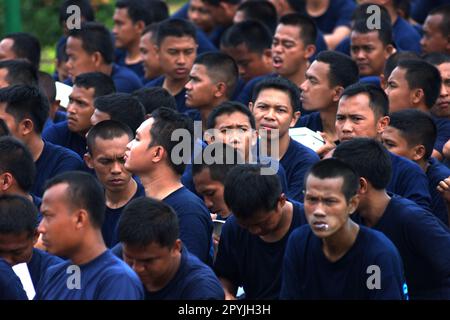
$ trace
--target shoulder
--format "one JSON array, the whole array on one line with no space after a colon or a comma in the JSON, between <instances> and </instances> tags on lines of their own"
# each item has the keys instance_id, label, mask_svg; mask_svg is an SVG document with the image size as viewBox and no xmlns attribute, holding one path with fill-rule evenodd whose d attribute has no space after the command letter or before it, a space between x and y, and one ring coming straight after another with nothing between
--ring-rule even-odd
<instances>
[{"instance_id":1,"label":"shoulder","mask_svg":"<svg viewBox=\"0 0 450 320\"><path fill-rule=\"evenodd\" d=\"M161 87L164 82L164 76L160 76L152 80L147 83L146 83L145 87Z\"/></svg>"}]
</instances>

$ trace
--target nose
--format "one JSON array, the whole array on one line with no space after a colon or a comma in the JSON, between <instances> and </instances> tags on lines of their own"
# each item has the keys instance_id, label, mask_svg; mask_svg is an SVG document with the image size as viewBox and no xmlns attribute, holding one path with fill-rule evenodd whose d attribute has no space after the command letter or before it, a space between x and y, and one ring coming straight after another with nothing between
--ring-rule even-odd
<instances>
[{"instance_id":1,"label":"nose","mask_svg":"<svg viewBox=\"0 0 450 320\"><path fill-rule=\"evenodd\" d=\"M279 53L283 50L282 49L281 43L275 43L277 44L272 44L272 51L277 52L275 53Z\"/></svg>"},{"instance_id":2,"label":"nose","mask_svg":"<svg viewBox=\"0 0 450 320\"><path fill-rule=\"evenodd\" d=\"M114 162L111 168L111 173L114 174L118 174L122 173L122 163L121 165L118 161L114 161Z\"/></svg>"},{"instance_id":3,"label":"nose","mask_svg":"<svg viewBox=\"0 0 450 320\"><path fill-rule=\"evenodd\" d=\"M184 54L182 52L178 57L176 63L179 65L184 65L186 62L186 58Z\"/></svg>"},{"instance_id":4,"label":"nose","mask_svg":"<svg viewBox=\"0 0 450 320\"><path fill-rule=\"evenodd\" d=\"M352 131L352 127L351 122L352 121L344 120L342 124L342 132L350 132Z\"/></svg>"},{"instance_id":5,"label":"nose","mask_svg":"<svg viewBox=\"0 0 450 320\"><path fill-rule=\"evenodd\" d=\"M210 210L213 208L213 203L209 197L204 196L204 202L206 207Z\"/></svg>"},{"instance_id":6,"label":"nose","mask_svg":"<svg viewBox=\"0 0 450 320\"><path fill-rule=\"evenodd\" d=\"M244 67L242 65L238 65L238 67L239 75L243 78L245 78L246 71Z\"/></svg>"},{"instance_id":7,"label":"nose","mask_svg":"<svg viewBox=\"0 0 450 320\"><path fill-rule=\"evenodd\" d=\"M441 85L440 95L441 97L445 97L449 95L449 93L447 87L443 81Z\"/></svg>"},{"instance_id":8,"label":"nose","mask_svg":"<svg viewBox=\"0 0 450 320\"><path fill-rule=\"evenodd\" d=\"M300 86L301 91L303 91L303 92L307 90L307 81L309 80L305 80Z\"/></svg>"},{"instance_id":9,"label":"nose","mask_svg":"<svg viewBox=\"0 0 450 320\"><path fill-rule=\"evenodd\" d=\"M138 274L143 272L144 271L144 267L142 263L140 263L133 261L132 265L132 269Z\"/></svg>"},{"instance_id":10,"label":"nose","mask_svg":"<svg viewBox=\"0 0 450 320\"><path fill-rule=\"evenodd\" d=\"M38 226L37 231L41 234L45 234L46 232L46 230L44 224L44 219L42 219Z\"/></svg>"},{"instance_id":11,"label":"nose","mask_svg":"<svg viewBox=\"0 0 450 320\"><path fill-rule=\"evenodd\" d=\"M264 119L269 120L273 120L274 118L275 110L272 108L268 108L267 112L264 115Z\"/></svg>"},{"instance_id":12,"label":"nose","mask_svg":"<svg viewBox=\"0 0 450 320\"><path fill-rule=\"evenodd\" d=\"M241 141L240 136L240 132L239 134L238 130L230 130L232 131L228 132L228 144L231 145L236 145L240 144Z\"/></svg>"},{"instance_id":13,"label":"nose","mask_svg":"<svg viewBox=\"0 0 450 320\"><path fill-rule=\"evenodd\" d=\"M192 90L192 81L191 80L187 82L185 86L185 89L189 91L190 90Z\"/></svg>"}]
</instances>

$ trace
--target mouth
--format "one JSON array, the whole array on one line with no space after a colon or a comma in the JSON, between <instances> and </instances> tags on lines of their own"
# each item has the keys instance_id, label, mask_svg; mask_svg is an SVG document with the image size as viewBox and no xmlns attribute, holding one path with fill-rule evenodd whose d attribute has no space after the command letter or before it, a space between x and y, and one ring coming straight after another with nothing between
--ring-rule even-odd
<instances>
[{"instance_id":1,"label":"mouth","mask_svg":"<svg viewBox=\"0 0 450 320\"><path fill-rule=\"evenodd\" d=\"M281 68L283 64L283 59L278 56L274 56L272 60L273 67L276 69Z\"/></svg>"},{"instance_id":2,"label":"mouth","mask_svg":"<svg viewBox=\"0 0 450 320\"><path fill-rule=\"evenodd\" d=\"M260 124L260 129L261 129L265 130L270 131L278 129L278 127L272 126L270 125Z\"/></svg>"},{"instance_id":3,"label":"mouth","mask_svg":"<svg viewBox=\"0 0 450 320\"><path fill-rule=\"evenodd\" d=\"M179 69L175 69L175 73L178 75L184 75L189 71L185 68L177 68Z\"/></svg>"},{"instance_id":4,"label":"mouth","mask_svg":"<svg viewBox=\"0 0 450 320\"><path fill-rule=\"evenodd\" d=\"M450 101L438 101L437 106L441 109L445 109L449 108L450 104Z\"/></svg>"},{"instance_id":5,"label":"mouth","mask_svg":"<svg viewBox=\"0 0 450 320\"><path fill-rule=\"evenodd\" d=\"M111 179L110 181L109 179L109 184L116 186L121 185L125 184L124 183L124 180L122 179Z\"/></svg>"},{"instance_id":6,"label":"mouth","mask_svg":"<svg viewBox=\"0 0 450 320\"><path fill-rule=\"evenodd\" d=\"M321 231L327 231L329 229L329 225L326 222L322 221L314 221L311 226L315 229Z\"/></svg>"}]
</instances>

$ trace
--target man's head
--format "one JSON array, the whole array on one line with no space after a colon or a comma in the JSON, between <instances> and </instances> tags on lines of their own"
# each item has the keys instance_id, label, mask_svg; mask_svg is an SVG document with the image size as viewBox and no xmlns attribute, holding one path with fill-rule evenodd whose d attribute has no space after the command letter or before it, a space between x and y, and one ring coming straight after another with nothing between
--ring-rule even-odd
<instances>
[{"instance_id":1,"label":"man's head","mask_svg":"<svg viewBox=\"0 0 450 320\"><path fill-rule=\"evenodd\" d=\"M145 109L138 99L127 93L115 93L99 97L94 100L95 110L90 119L92 125L95 125L100 122L106 120L113 120L121 122L128 126L131 130L131 132L135 132L137 129L145 119Z\"/></svg>"},{"instance_id":2,"label":"man's head","mask_svg":"<svg viewBox=\"0 0 450 320\"><path fill-rule=\"evenodd\" d=\"M111 34L105 26L99 23L89 22L82 25L80 29L74 29L70 30L67 40L66 51L68 58L66 65L69 73L69 77L73 79L83 73L99 71L112 64L114 59L114 46Z\"/></svg>"},{"instance_id":3,"label":"man's head","mask_svg":"<svg viewBox=\"0 0 450 320\"><path fill-rule=\"evenodd\" d=\"M133 200L126 206L121 215L118 228L119 239L123 246L123 259L137 274L147 290L157 287L164 287L171 279L174 275L179 265L182 246L177 215L171 207L161 201L144 197Z\"/></svg>"},{"instance_id":4,"label":"man's head","mask_svg":"<svg viewBox=\"0 0 450 320\"><path fill-rule=\"evenodd\" d=\"M69 97L69 103L67 107L68 123L68 127L70 131L84 135L90 129L91 125L90 119L94 112L94 99L98 97L110 94L115 92L115 88L113 80L108 76L100 72L95 72L91 73L87 73L79 75L75 78L72 92Z\"/></svg>"},{"instance_id":5,"label":"man's head","mask_svg":"<svg viewBox=\"0 0 450 320\"><path fill-rule=\"evenodd\" d=\"M357 208L359 201L357 194L359 187L359 176L351 166L337 159L332 158L323 160L313 165L309 171L305 176L304 204L305 216L314 234L320 238L327 238L346 227L349 221L349 217Z\"/></svg>"},{"instance_id":6,"label":"man's head","mask_svg":"<svg viewBox=\"0 0 450 320\"><path fill-rule=\"evenodd\" d=\"M305 110L316 111L327 109L331 106L336 106L342 93L345 88L359 80L359 72L356 64L349 56L333 51L323 51L318 54L315 60L308 69L306 73L306 79L300 87L302 91L301 94L302 105Z\"/></svg>"},{"instance_id":7,"label":"man's head","mask_svg":"<svg viewBox=\"0 0 450 320\"><path fill-rule=\"evenodd\" d=\"M427 161L431 156L436 138L437 134L437 130L433 120L430 115L421 111L412 109L408 109L395 112L390 114L390 121L389 125L382 134L382 141L385 147L391 152L417 162Z\"/></svg>"},{"instance_id":8,"label":"man's head","mask_svg":"<svg viewBox=\"0 0 450 320\"><path fill-rule=\"evenodd\" d=\"M135 91L134 91L132 95L139 100L144 107L145 111L145 116L146 118L150 117L153 112L157 109L163 107L168 108L173 110L177 110L175 98L165 89L161 87L155 87L145 88L145 87Z\"/></svg>"},{"instance_id":9,"label":"man's head","mask_svg":"<svg viewBox=\"0 0 450 320\"><path fill-rule=\"evenodd\" d=\"M253 165L245 164L243 165L238 165L229 172L225 182L224 196L226 205L230 208L236 218L238 223L242 228L246 229L252 234L259 236L264 236L274 232L279 228L283 213L283 208L286 202L286 197L282 192L280 181L277 175L261 175L262 166L258 165Z\"/></svg>"},{"instance_id":10,"label":"man's head","mask_svg":"<svg viewBox=\"0 0 450 320\"><path fill-rule=\"evenodd\" d=\"M434 66L422 60L401 60L396 68L392 72L388 80L387 87L385 91L389 99L389 107L391 112L393 112L408 108L417 108L423 111L427 111L433 107L439 95L441 84L441 78L439 70Z\"/></svg>"},{"instance_id":11,"label":"man's head","mask_svg":"<svg viewBox=\"0 0 450 320\"><path fill-rule=\"evenodd\" d=\"M190 0L189 5L188 14L188 19L194 23L197 27L206 33L210 32L214 29L215 25L210 12L202 0Z\"/></svg>"},{"instance_id":12,"label":"man's head","mask_svg":"<svg viewBox=\"0 0 450 320\"><path fill-rule=\"evenodd\" d=\"M32 135L40 135L49 113L49 104L47 99L40 91L37 87L25 85L16 85L14 86L0 89L0 119L3 119L7 125L11 134L26 143Z\"/></svg>"},{"instance_id":13,"label":"man's head","mask_svg":"<svg viewBox=\"0 0 450 320\"><path fill-rule=\"evenodd\" d=\"M157 32L156 45L156 50L159 57L159 62L162 70L165 76L173 80L187 80L194 61L196 57L197 44L196 31L195 27L191 22L181 19L169 19L160 22Z\"/></svg>"},{"instance_id":14,"label":"man's head","mask_svg":"<svg viewBox=\"0 0 450 320\"><path fill-rule=\"evenodd\" d=\"M0 61L4 60L23 59L29 62L38 70L40 62L41 49L39 41L36 37L27 33L19 32L17 33L12 33L5 36L0 42Z\"/></svg>"},{"instance_id":15,"label":"man's head","mask_svg":"<svg viewBox=\"0 0 450 320\"><path fill-rule=\"evenodd\" d=\"M384 66L383 73L380 80L382 88L385 89L387 88L387 83L389 78L392 73L392 72L398 65L399 61L404 60L419 60L421 59L418 54L412 51L402 51L398 52L393 53L395 54L390 55L386 61Z\"/></svg>"},{"instance_id":16,"label":"man's head","mask_svg":"<svg viewBox=\"0 0 450 320\"><path fill-rule=\"evenodd\" d=\"M447 4L431 10L428 15L423 25L423 35L420 42L422 49L424 53L440 52L441 53L450 54L450 5Z\"/></svg>"},{"instance_id":17,"label":"man's head","mask_svg":"<svg viewBox=\"0 0 450 320\"><path fill-rule=\"evenodd\" d=\"M209 52L199 55L196 59L190 72L190 81L185 85L186 93L186 105L190 107L202 110L207 109L211 110L223 101L231 99L237 84L238 78L238 67L232 58L226 54L218 52Z\"/></svg>"},{"instance_id":18,"label":"man's head","mask_svg":"<svg viewBox=\"0 0 450 320\"><path fill-rule=\"evenodd\" d=\"M284 77L289 78L295 75L300 71L302 66L306 66L310 57L314 54L316 49L315 45L317 34L317 28L313 20L307 16L298 14L290 14L281 17L274 36L272 44L272 57L274 70L280 75Z\"/></svg>"},{"instance_id":19,"label":"man's head","mask_svg":"<svg viewBox=\"0 0 450 320\"><path fill-rule=\"evenodd\" d=\"M142 33L140 39L139 48L145 74L144 75L146 79L152 79L157 77L163 73L162 69L159 62L159 58L156 47L156 42L158 26L158 23L152 23L145 28Z\"/></svg>"},{"instance_id":20,"label":"man's head","mask_svg":"<svg viewBox=\"0 0 450 320\"><path fill-rule=\"evenodd\" d=\"M24 85L37 86L38 82L37 72L35 67L26 61L20 60L6 60L4 61L0 61L0 88L16 85Z\"/></svg>"},{"instance_id":21,"label":"man's head","mask_svg":"<svg viewBox=\"0 0 450 320\"><path fill-rule=\"evenodd\" d=\"M42 240L49 253L60 256L69 258L78 253L80 247L86 239L88 234L97 233L101 233L101 228L104 220L105 208L105 201L103 188L91 174L73 171L63 173L51 179L46 183L45 190L42 200L41 211L43 218L39 225L38 230L42 235Z\"/></svg>"},{"instance_id":22,"label":"man's head","mask_svg":"<svg viewBox=\"0 0 450 320\"><path fill-rule=\"evenodd\" d=\"M432 114L438 117L450 118L450 55L439 53L431 53L423 59L436 67L439 71L441 76L441 82L442 80L439 96L434 106L430 110Z\"/></svg>"},{"instance_id":23,"label":"man's head","mask_svg":"<svg viewBox=\"0 0 450 320\"><path fill-rule=\"evenodd\" d=\"M346 88L343 93L340 99L336 116L336 129L337 135L340 141L350 140L357 137L361 137L378 138L389 123L389 105L387 96L382 89L374 85L361 83L356 83Z\"/></svg>"},{"instance_id":24,"label":"man's head","mask_svg":"<svg viewBox=\"0 0 450 320\"><path fill-rule=\"evenodd\" d=\"M188 147L186 143L192 144L193 140L193 123L190 118L175 111L167 108L160 108L152 113L151 117L142 123L141 126L137 129L135 139L130 142L127 147L125 168L136 175L148 174L156 171L160 168L167 168L171 170L173 174L181 176L185 169L186 163L185 158L190 159L190 155L183 150L182 161L178 165L176 159L172 159L173 156L181 156L179 152L172 155L173 150L179 144L178 140L172 141L171 137L174 131L178 129L178 132L185 134L189 134L189 141L183 140L184 146Z\"/></svg>"},{"instance_id":25,"label":"man's head","mask_svg":"<svg viewBox=\"0 0 450 320\"><path fill-rule=\"evenodd\" d=\"M223 218L227 217L232 213L225 203L224 196L224 187L226 178L230 170L238 165L244 163L244 159L238 150L226 144L220 142L211 144L196 158L192 167L193 180L197 192L201 195L206 206L211 213L219 215ZM210 162L207 156L213 157L214 161ZM210 153L209 149L213 150Z\"/></svg>"},{"instance_id":26,"label":"man's head","mask_svg":"<svg viewBox=\"0 0 450 320\"><path fill-rule=\"evenodd\" d=\"M39 235L36 229L38 221L38 213L37 209L32 202L24 197L17 195L0 195L0 258L4 259L11 265L15 265L21 263L27 263L31 260L34 243L36 243Z\"/></svg>"},{"instance_id":27,"label":"man's head","mask_svg":"<svg viewBox=\"0 0 450 320\"><path fill-rule=\"evenodd\" d=\"M295 13L306 14L306 0L267 0L270 2L275 6L277 12L279 17L292 13Z\"/></svg>"},{"instance_id":28,"label":"man's head","mask_svg":"<svg viewBox=\"0 0 450 320\"><path fill-rule=\"evenodd\" d=\"M216 25L220 25L225 27L230 25L233 23L233 19L241 0L202 0L206 7L209 11L213 20Z\"/></svg>"},{"instance_id":29,"label":"man's head","mask_svg":"<svg viewBox=\"0 0 450 320\"><path fill-rule=\"evenodd\" d=\"M278 20L277 13L275 6L270 2L265 0L254 0L250 1L247 1L240 4L234 17L234 23L236 24L244 21L253 20L259 21L267 26L272 34L274 34L277 24Z\"/></svg>"},{"instance_id":30,"label":"man's head","mask_svg":"<svg viewBox=\"0 0 450 320\"><path fill-rule=\"evenodd\" d=\"M49 118L53 120L57 111L60 107L60 100L56 100L56 88L55 81L51 75L47 73L40 71L39 70L38 77L39 87L41 90L46 96L48 100L49 104Z\"/></svg>"},{"instance_id":31,"label":"man's head","mask_svg":"<svg viewBox=\"0 0 450 320\"><path fill-rule=\"evenodd\" d=\"M251 20L235 24L228 29L221 38L221 51L231 56L236 62L239 68L239 75L244 81L248 81L258 76L270 73L272 70L272 57L271 52L272 36L268 28L260 22Z\"/></svg>"},{"instance_id":32,"label":"man's head","mask_svg":"<svg viewBox=\"0 0 450 320\"><path fill-rule=\"evenodd\" d=\"M103 186L110 192L120 192L127 188L131 178L131 174L124 167L126 146L133 138L133 134L129 127L123 123L112 120L106 120L94 125L89 131L87 137L87 152L84 158L87 166L95 171L97 177Z\"/></svg>"}]
</instances>

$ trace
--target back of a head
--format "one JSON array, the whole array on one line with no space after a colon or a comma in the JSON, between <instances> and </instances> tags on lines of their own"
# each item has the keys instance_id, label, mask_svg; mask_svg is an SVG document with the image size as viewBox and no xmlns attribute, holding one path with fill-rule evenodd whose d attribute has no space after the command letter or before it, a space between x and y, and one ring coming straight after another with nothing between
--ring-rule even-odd
<instances>
[{"instance_id":1,"label":"back of a head","mask_svg":"<svg viewBox=\"0 0 450 320\"><path fill-rule=\"evenodd\" d=\"M152 22L159 22L169 18L170 14L169 13L169 8L167 4L167 3L161 0L148 0L146 1L150 1L151 12L152 16Z\"/></svg>"},{"instance_id":2,"label":"back of a head","mask_svg":"<svg viewBox=\"0 0 450 320\"><path fill-rule=\"evenodd\" d=\"M133 92L132 95L139 100L145 109L145 114L149 115L154 111L159 108L163 107L168 108L173 110L177 110L175 98L165 89L161 87L155 87L145 88L145 87Z\"/></svg>"},{"instance_id":3,"label":"back of a head","mask_svg":"<svg viewBox=\"0 0 450 320\"><path fill-rule=\"evenodd\" d=\"M331 86L341 86L344 88L359 81L359 70L357 65L355 61L350 58L349 56L336 51L331 51L327 50L319 53L316 57L316 61L322 62L328 64L330 69L329 74L329 81Z\"/></svg>"},{"instance_id":4,"label":"back of a head","mask_svg":"<svg viewBox=\"0 0 450 320\"><path fill-rule=\"evenodd\" d=\"M113 39L110 32L103 24L95 22L88 22L82 24L80 29L71 29L69 32L69 37L78 38L82 43L82 47L84 51L91 55L97 52L101 54L104 63L108 65L113 63L114 57L114 46Z\"/></svg>"},{"instance_id":5,"label":"back of a head","mask_svg":"<svg viewBox=\"0 0 450 320\"><path fill-rule=\"evenodd\" d=\"M97 137L103 140L111 140L127 135L130 141L133 139L134 135L130 128L125 124L121 122L113 120L106 120L98 123L90 129L87 135L86 141L87 147L87 152L92 155L95 149L96 141Z\"/></svg>"},{"instance_id":6,"label":"back of a head","mask_svg":"<svg viewBox=\"0 0 450 320\"><path fill-rule=\"evenodd\" d=\"M38 213L37 209L33 203L25 197L17 195L0 195L0 235L7 235L12 234L17 235L27 232L29 237L34 236L37 223L38 225Z\"/></svg>"},{"instance_id":7,"label":"back of a head","mask_svg":"<svg viewBox=\"0 0 450 320\"><path fill-rule=\"evenodd\" d=\"M0 137L9 136L10 134L9 129L7 125L3 119L0 119Z\"/></svg>"},{"instance_id":8,"label":"back of a head","mask_svg":"<svg viewBox=\"0 0 450 320\"><path fill-rule=\"evenodd\" d=\"M272 36L270 31L265 25L258 21L248 20L232 25L224 34L221 38L221 46L225 48L229 48L231 47L235 48L240 45L245 45L248 51L260 54L261 56L265 50L270 49L272 44Z\"/></svg>"},{"instance_id":9,"label":"back of a head","mask_svg":"<svg viewBox=\"0 0 450 320\"><path fill-rule=\"evenodd\" d=\"M408 143L408 147L412 148L418 145L423 145L425 148L425 152L424 159L426 160L430 158L432 153L437 135L437 129L435 124L430 115L422 111L415 109L407 109L392 113L391 112L389 126L399 130L401 135Z\"/></svg>"},{"instance_id":10,"label":"back of a head","mask_svg":"<svg viewBox=\"0 0 450 320\"><path fill-rule=\"evenodd\" d=\"M49 103L47 98L41 92L38 87L25 85L17 85L0 89L0 103L6 103L6 107L5 111L13 116L17 124L18 123L27 118L33 122L33 128L36 133L40 134L42 131L49 114Z\"/></svg>"},{"instance_id":11,"label":"back of a head","mask_svg":"<svg viewBox=\"0 0 450 320\"><path fill-rule=\"evenodd\" d=\"M0 69L4 69L9 70L5 79L10 86L15 85L23 85L38 86L38 80L37 69L30 63L24 60L7 60L3 61L0 61Z\"/></svg>"},{"instance_id":12,"label":"back of a head","mask_svg":"<svg viewBox=\"0 0 450 320\"><path fill-rule=\"evenodd\" d=\"M40 71L38 72L39 86L43 93L44 92L47 97L49 101L49 103L53 103L55 101L56 97L56 88L55 81L51 75L45 72Z\"/></svg>"},{"instance_id":13,"label":"back of a head","mask_svg":"<svg viewBox=\"0 0 450 320\"><path fill-rule=\"evenodd\" d=\"M225 94L227 99L231 99L236 87L238 81L239 73L238 67L235 61L228 55L224 53L220 52L206 52L196 57L194 64L206 66L205 67L207 71L208 75L215 84L222 82L226 84L227 89Z\"/></svg>"},{"instance_id":14,"label":"back of a head","mask_svg":"<svg viewBox=\"0 0 450 320\"><path fill-rule=\"evenodd\" d=\"M358 82L358 83L353 84L344 89L344 91L341 96L341 100L361 94L366 94L369 98L369 106L373 111L377 118L389 115L389 103L388 98L386 94L380 87L373 84L365 83Z\"/></svg>"},{"instance_id":15,"label":"back of a head","mask_svg":"<svg viewBox=\"0 0 450 320\"><path fill-rule=\"evenodd\" d=\"M301 93L299 88L294 83L287 79L282 77L271 77L262 80L255 85L252 96L252 101L254 104L259 95L263 90L272 89L278 90L284 92L289 96L293 110L293 112L299 111L301 106L301 102L300 97Z\"/></svg>"},{"instance_id":16,"label":"back of a head","mask_svg":"<svg viewBox=\"0 0 450 320\"><path fill-rule=\"evenodd\" d=\"M256 0L254 1L248 1L241 3L237 10L243 12L244 16L245 16L245 20L253 20L258 21L266 25L272 34L275 32L276 25L278 20L277 13L275 6L271 2L264 0Z\"/></svg>"},{"instance_id":17,"label":"back of a head","mask_svg":"<svg viewBox=\"0 0 450 320\"><path fill-rule=\"evenodd\" d=\"M378 37L383 44L385 46L394 44L393 36L393 32L390 20L382 17L380 20L380 28L369 28L368 24L366 19L361 19L355 20L354 25L353 23L352 31L362 34L368 34L366 33L376 32L378 33Z\"/></svg>"},{"instance_id":18,"label":"back of a head","mask_svg":"<svg viewBox=\"0 0 450 320\"><path fill-rule=\"evenodd\" d=\"M442 53L433 52L428 54L423 57L423 60L435 66L438 66L444 63L450 63L450 55Z\"/></svg>"},{"instance_id":19,"label":"back of a head","mask_svg":"<svg viewBox=\"0 0 450 320\"><path fill-rule=\"evenodd\" d=\"M388 57L388 58L385 63L383 74L385 79L387 80L393 71L397 66L400 60L420 60L420 58L417 53L410 51L402 51L400 52L396 52Z\"/></svg>"},{"instance_id":20,"label":"back of a head","mask_svg":"<svg viewBox=\"0 0 450 320\"><path fill-rule=\"evenodd\" d=\"M39 69L40 60L41 56L41 47L38 39L34 36L28 33L20 32L12 33L5 36L4 39L9 39L13 40L13 44L12 49L17 59L24 59L28 61L37 69Z\"/></svg>"},{"instance_id":21,"label":"back of a head","mask_svg":"<svg viewBox=\"0 0 450 320\"><path fill-rule=\"evenodd\" d=\"M23 143L15 138L9 136L0 137L0 174L8 172L14 177L20 189L24 192L28 193L33 186L36 174L36 169L34 161L30 151Z\"/></svg>"},{"instance_id":22,"label":"back of a head","mask_svg":"<svg viewBox=\"0 0 450 320\"><path fill-rule=\"evenodd\" d=\"M262 212L266 213L275 209L282 193L281 184L277 175L265 175L261 174L262 165L243 164L235 167L229 172L225 182L224 197L226 204L237 218L242 219L249 219Z\"/></svg>"},{"instance_id":23,"label":"back of a head","mask_svg":"<svg viewBox=\"0 0 450 320\"><path fill-rule=\"evenodd\" d=\"M110 94L117 92L116 91L115 85L111 77L103 73L99 72L90 72L88 73L84 73L77 76L74 81L74 86L75 86L87 89L94 88L95 94L94 92L94 97L98 97Z\"/></svg>"},{"instance_id":24,"label":"back of a head","mask_svg":"<svg viewBox=\"0 0 450 320\"><path fill-rule=\"evenodd\" d=\"M405 78L407 82L410 89L422 89L424 93L425 101L426 106L429 108L433 107L439 95L441 84L441 76L439 70L433 65L429 63L422 60L402 60L398 62L398 67L406 71Z\"/></svg>"},{"instance_id":25,"label":"back of a head","mask_svg":"<svg viewBox=\"0 0 450 320\"><path fill-rule=\"evenodd\" d=\"M86 210L89 216L90 223L94 229L101 229L105 215L105 201L103 188L95 177L91 174L79 171L68 171L54 177L47 181L44 189L47 190L54 186L62 184L67 185L66 201L69 206L76 209L82 209Z\"/></svg>"},{"instance_id":26,"label":"back of a head","mask_svg":"<svg viewBox=\"0 0 450 320\"><path fill-rule=\"evenodd\" d=\"M354 139L340 143L335 150L333 156L334 157L347 163L355 169L359 176L366 179L371 184L374 189L379 190L385 189L389 182L392 174L392 162L389 154L382 144L374 139L366 138L354 138Z\"/></svg>"},{"instance_id":27,"label":"back of a head","mask_svg":"<svg viewBox=\"0 0 450 320\"><path fill-rule=\"evenodd\" d=\"M218 117L225 114L229 115L236 112L246 115L249 121L251 127L254 131L256 128L256 124L255 119L252 113L248 107L239 102L233 101L225 101L213 110L208 117L207 122L207 129L214 129L216 125L216 121Z\"/></svg>"},{"instance_id":28,"label":"back of a head","mask_svg":"<svg viewBox=\"0 0 450 320\"><path fill-rule=\"evenodd\" d=\"M143 21L146 26L154 22L155 22L154 17L157 13L154 13L155 9L159 9L154 5L155 0L118 0L115 5L116 8L121 9L127 9L128 15L133 22L133 23L137 23L139 21ZM158 16L160 15L158 12Z\"/></svg>"},{"instance_id":29,"label":"back of a head","mask_svg":"<svg viewBox=\"0 0 450 320\"><path fill-rule=\"evenodd\" d=\"M130 127L130 128L134 133L137 129L145 119L145 110L143 106L138 99L127 93L114 93L107 95L98 97L94 101L94 107L100 111L106 113L110 116L111 120L115 120L123 123Z\"/></svg>"},{"instance_id":30,"label":"back of a head","mask_svg":"<svg viewBox=\"0 0 450 320\"><path fill-rule=\"evenodd\" d=\"M441 23L438 27L443 35L447 35L447 37L450 33L450 4L445 4L443 5L435 8L431 10L430 11L428 15L429 16L435 15L439 15L443 17L441 21Z\"/></svg>"},{"instance_id":31,"label":"back of a head","mask_svg":"<svg viewBox=\"0 0 450 320\"><path fill-rule=\"evenodd\" d=\"M315 45L318 32L317 26L312 18L305 14L296 13L292 13L283 16L280 18L279 23L280 24L291 26L294 26L300 29L300 37L303 42L305 46L310 45Z\"/></svg>"},{"instance_id":32,"label":"back of a head","mask_svg":"<svg viewBox=\"0 0 450 320\"><path fill-rule=\"evenodd\" d=\"M76 6L80 9L81 17L87 22L96 20L95 19L95 13L90 0L65 0L59 9L59 20L60 24L65 23L67 20L71 15L70 10L68 13L68 8L71 6Z\"/></svg>"},{"instance_id":33,"label":"back of a head","mask_svg":"<svg viewBox=\"0 0 450 320\"><path fill-rule=\"evenodd\" d=\"M197 43L196 29L195 25L189 21L182 19L175 18L171 18L160 22L158 28L157 34L156 41L157 46L160 46L163 41L167 37L189 37L193 39Z\"/></svg>"},{"instance_id":34,"label":"back of a head","mask_svg":"<svg viewBox=\"0 0 450 320\"><path fill-rule=\"evenodd\" d=\"M291 9L297 13L302 14L307 14L306 5L307 0L286 0L287 3Z\"/></svg>"},{"instance_id":35,"label":"back of a head","mask_svg":"<svg viewBox=\"0 0 450 320\"><path fill-rule=\"evenodd\" d=\"M133 200L125 207L121 215L118 225L118 236L120 242L128 246L144 247L155 243L161 247L172 248L179 236L179 224L177 215L171 207L163 202L155 199L145 197L141 197Z\"/></svg>"}]
</instances>

